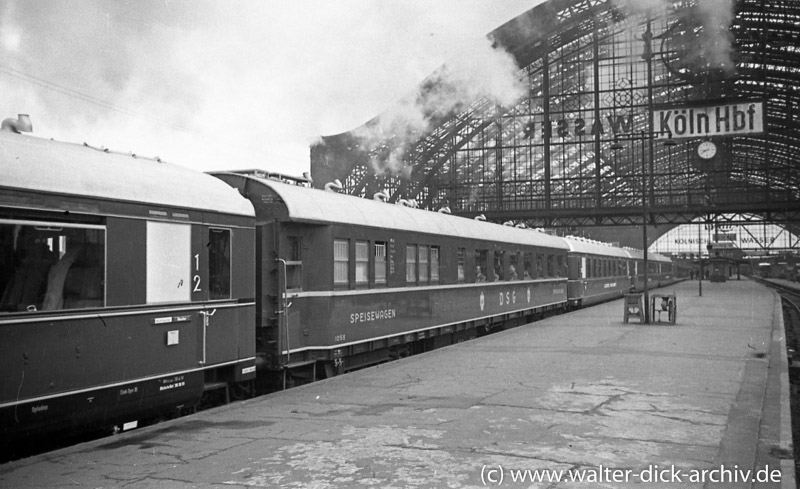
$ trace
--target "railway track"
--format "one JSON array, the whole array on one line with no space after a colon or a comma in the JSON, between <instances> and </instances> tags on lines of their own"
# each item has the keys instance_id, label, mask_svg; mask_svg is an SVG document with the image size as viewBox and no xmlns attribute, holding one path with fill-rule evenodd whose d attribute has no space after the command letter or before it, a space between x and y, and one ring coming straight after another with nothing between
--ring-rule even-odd
<instances>
[{"instance_id":1,"label":"railway track","mask_svg":"<svg viewBox=\"0 0 800 489\"><path fill-rule=\"evenodd\" d=\"M773 282L759 279L759 282L777 291L781 298L785 332L790 385L791 403L792 433L793 440L796 481L800 475L800 289L796 289Z\"/></svg>"}]
</instances>

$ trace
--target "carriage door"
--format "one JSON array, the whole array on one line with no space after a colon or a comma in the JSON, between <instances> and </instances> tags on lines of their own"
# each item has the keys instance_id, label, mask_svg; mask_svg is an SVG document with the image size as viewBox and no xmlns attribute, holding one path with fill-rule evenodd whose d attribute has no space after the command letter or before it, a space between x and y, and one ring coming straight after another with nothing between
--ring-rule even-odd
<instances>
[{"instance_id":1,"label":"carriage door","mask_svg":"<svg viewBox=\"0 0 800 489\"><path fill-rule=\"evenodd\" d=\"M231 300L231 250L232 234L230 229L224 228L209 227L202 228L203 238L199 247L195 247L195 252L192 258L192 298L194 302ZM233 327L237 320L237 308L219 306L209 304L199 312L200 326L199 336L201 351L200 364L209 365L237 358L236 345L239 340L236 335L237 328Z\"/></svg>"},{"instance_id":2,"label":"carriage door","mask_svg":"<svg viewBox=\"0 0 800 489\"><path fill-rule=\"evenodd\" d=\"M584 294L588 286L587 276L587 259L584 255L581 258L581 267L580 276Z\"/></svg>"}]
</instances>

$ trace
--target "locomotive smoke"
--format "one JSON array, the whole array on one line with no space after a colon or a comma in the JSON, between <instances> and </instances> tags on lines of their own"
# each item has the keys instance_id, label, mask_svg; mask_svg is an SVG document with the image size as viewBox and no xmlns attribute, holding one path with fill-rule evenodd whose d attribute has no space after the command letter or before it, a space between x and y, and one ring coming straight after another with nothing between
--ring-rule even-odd
<instances>
[{"instance_id":1,"label":"locomotive smoke","mask_svg":"<svg viewBox=\"0 0 800 489\"><path fill-rule=\"evenodd\" d=\"M423 82L420 91L404 99L374 120L354 132L364 148L376 148L382 145L390 146L385 152L372 158L371 164L376 174L409 177L411 168L404 160L406 153L431 126L431 121L447 116L476 102L485 101L491 106L510 106L526 94L526 85L512 56L504 50L493 47L490 39L484 38L470 44L457 56Z\"/></svg>"}]
</instances>

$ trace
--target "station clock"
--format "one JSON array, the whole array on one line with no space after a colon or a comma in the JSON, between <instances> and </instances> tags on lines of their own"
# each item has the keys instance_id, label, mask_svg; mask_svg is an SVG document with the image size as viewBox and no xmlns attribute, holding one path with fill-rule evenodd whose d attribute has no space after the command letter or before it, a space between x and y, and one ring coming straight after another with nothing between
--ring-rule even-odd
<instances>
[{"instance_id":1,"label":"station clock","mask_svg":"<svg viewBox=\"0 0 800 489\"><path fill-rule=\"evenodd\" d=\"M703 141L698 145L697 149L697 153L700 158L707 160L713 158L717 152L717 148L715 144L711 141Z\"/></svg>"}]
</instances>

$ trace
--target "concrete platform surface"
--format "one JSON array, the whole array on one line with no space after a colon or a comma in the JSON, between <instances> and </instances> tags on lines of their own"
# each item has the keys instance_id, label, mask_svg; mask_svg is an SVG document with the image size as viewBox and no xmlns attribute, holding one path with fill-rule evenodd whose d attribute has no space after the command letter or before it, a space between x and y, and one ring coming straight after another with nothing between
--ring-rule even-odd
<instances>
[{"instance_id":1,"label":"concrete platform surface","mask_svg":"<svg viewBox=\"0 0 800 489\"><path fill-rule=\"evenodd\" d=\"M794 487L786 366L780 303L775 293L753 282L744 280L717 284L703 283L703 297L698 297L697 282L686 282L657 291L677 294L677 325L623 323L621 300L551 318L494 335L354 373L28 459L0 466L1 488L52 487L131 488L246 487L325 488L356 487L407 488L528 487Z\"/></svg>"}]
</instances>

